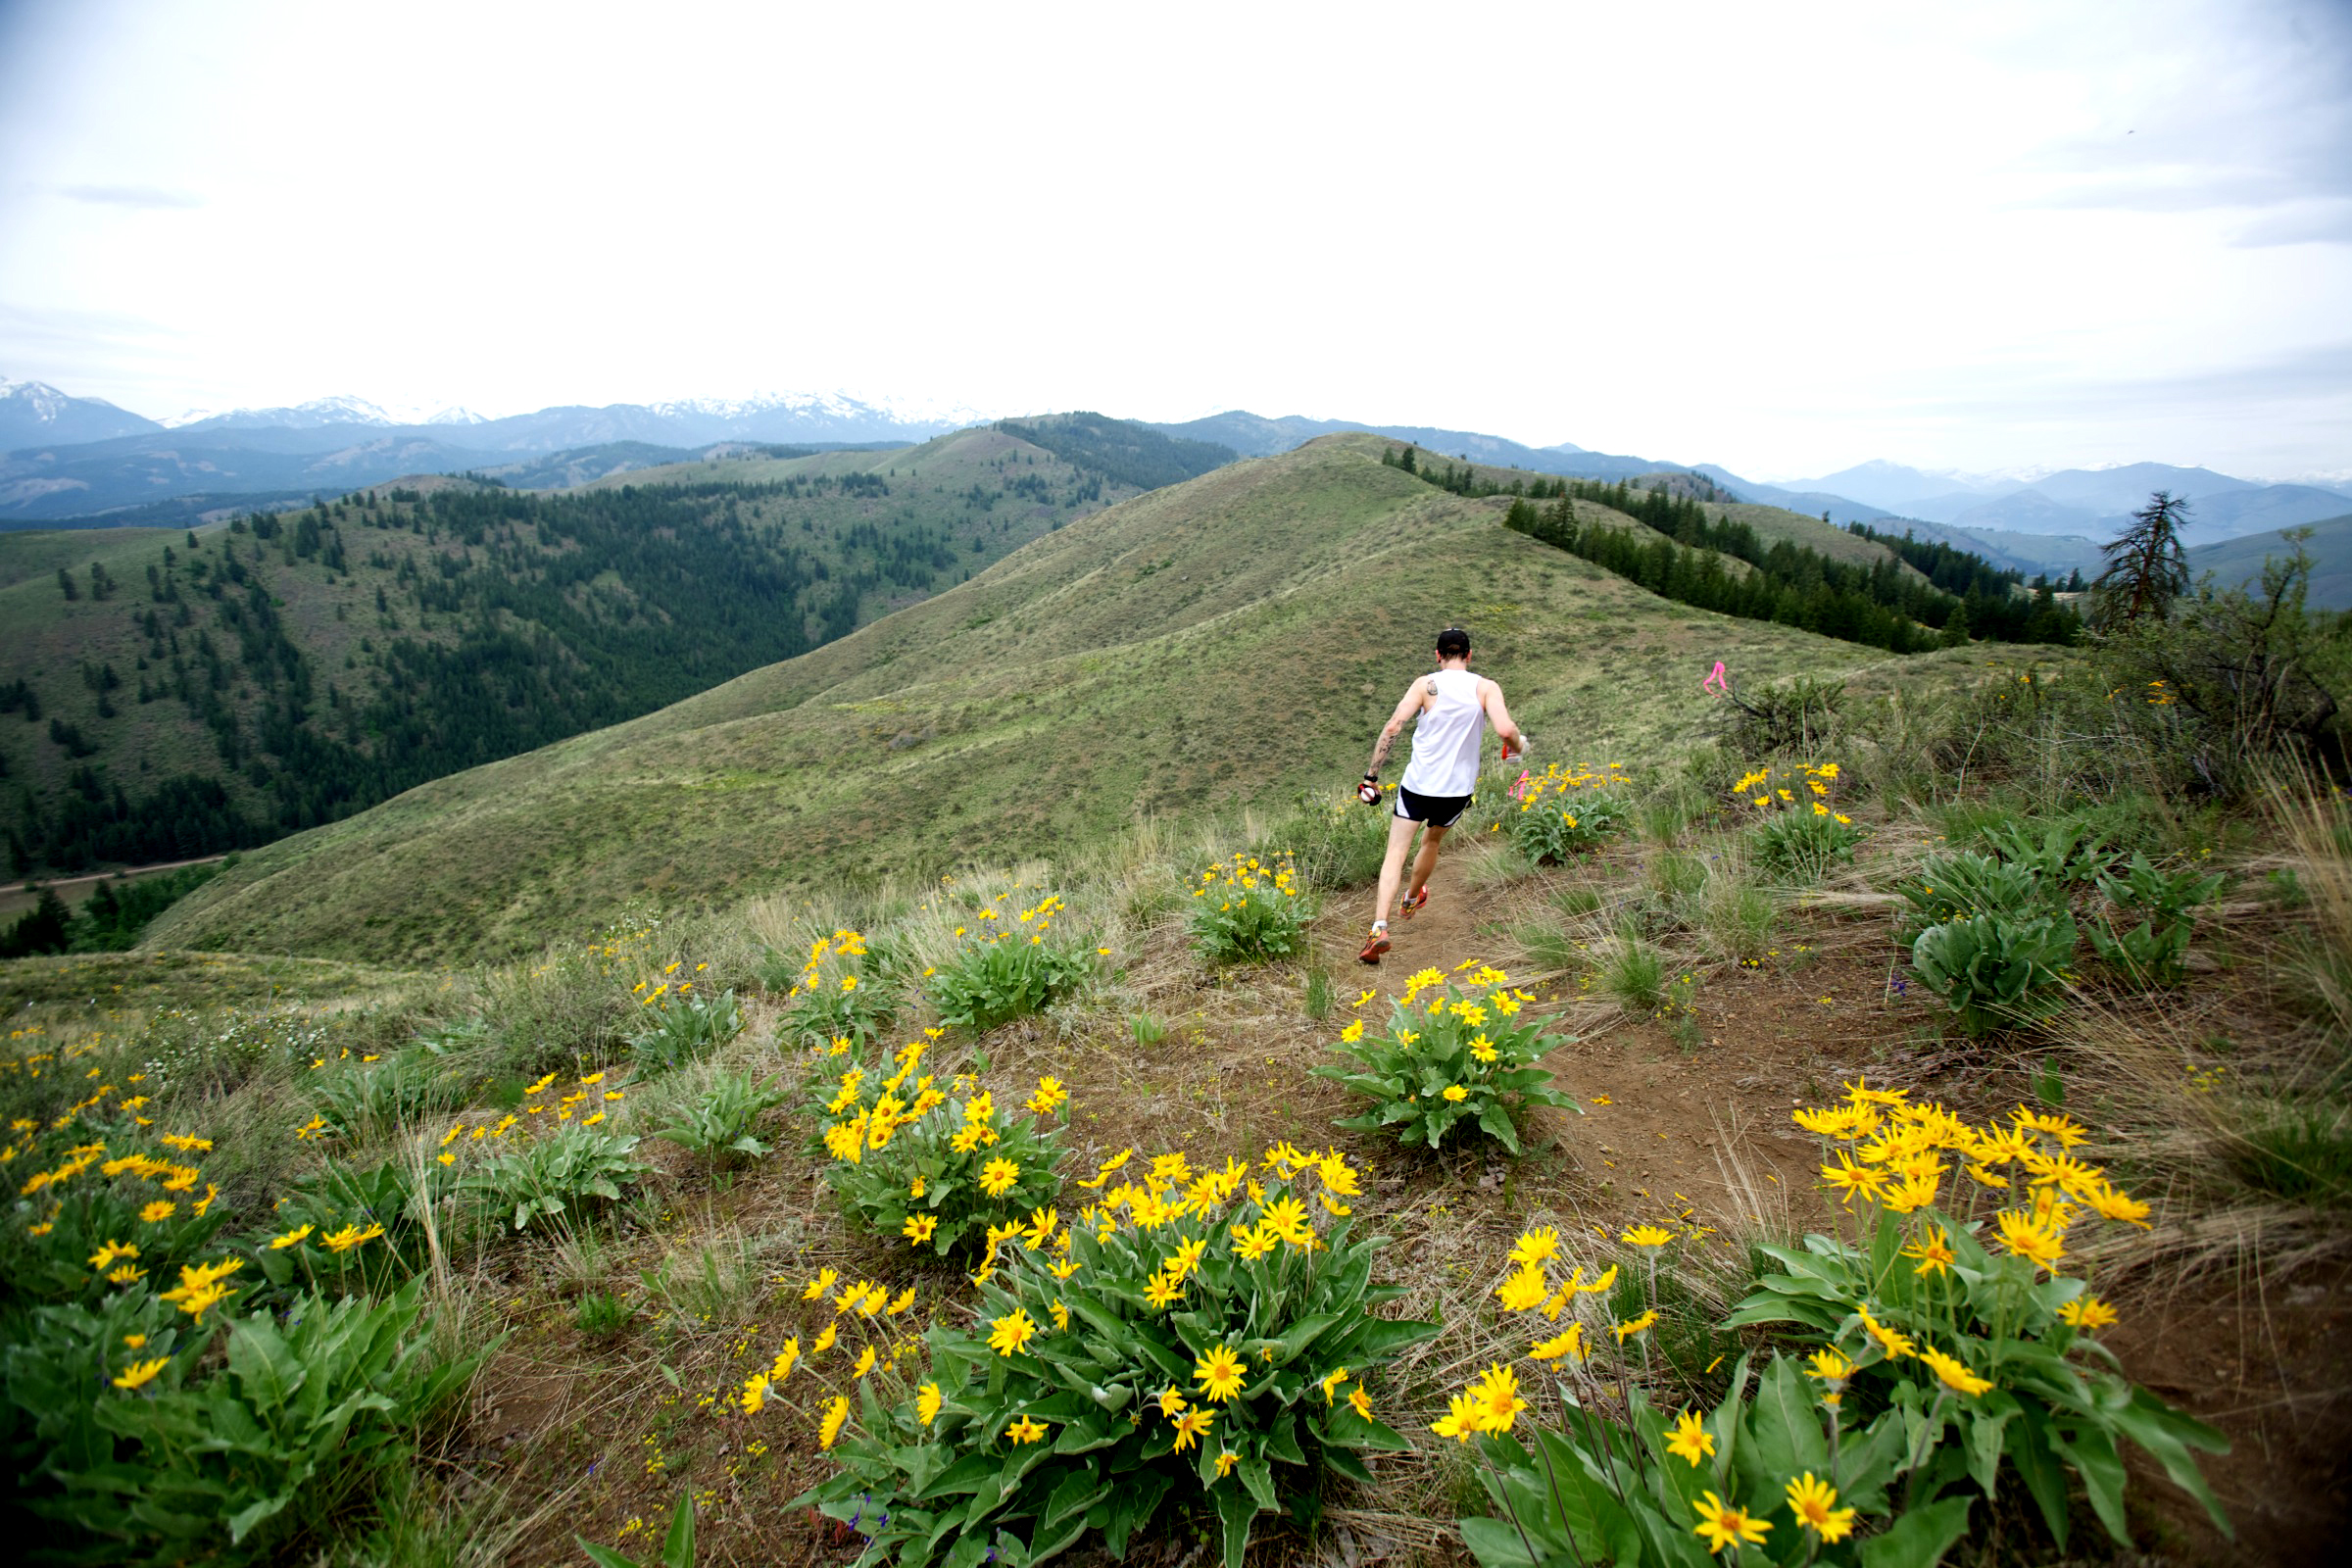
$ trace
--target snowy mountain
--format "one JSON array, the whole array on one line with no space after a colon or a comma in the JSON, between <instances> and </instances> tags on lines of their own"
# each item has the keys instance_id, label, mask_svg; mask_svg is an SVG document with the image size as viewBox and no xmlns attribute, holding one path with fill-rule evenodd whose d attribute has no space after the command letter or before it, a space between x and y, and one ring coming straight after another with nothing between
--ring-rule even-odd
<instances>
[{"instance_id":1,"label":"snowy mountain","mask_svg":"<svg viewBox=\"0 0 2352 1568\"><path fill-rule=\"evenodd\" d=\"M402 423L377 406L353 396L337 396L318 399L291 407L233 410L219 414L194 409L160 422L165 429L201 429L315 428L331 425L354 425L389 427Z\"/></svg>"},{"instance_id":2,"label":"snowy mountain","mask_svg":"<svg viewBox=\"0 0 2352 1568\"><path fill-rule=\"evenodd\" d=\"M0 376L0 453L41 444L75 444L157 430L157 423L99 399L74 397L39 381L17 382Z\"/></svg>"}]
</instances>

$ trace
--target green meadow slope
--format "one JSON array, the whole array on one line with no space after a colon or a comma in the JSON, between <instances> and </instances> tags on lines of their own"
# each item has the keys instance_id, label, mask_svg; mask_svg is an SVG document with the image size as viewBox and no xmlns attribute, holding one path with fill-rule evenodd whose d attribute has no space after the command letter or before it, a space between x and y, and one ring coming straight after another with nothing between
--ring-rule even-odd
<instances>
[{"instance_id":1,"label":"green meadow slope","mask_svg":"<svg viewBox=\"0 0 2352 1568\"><path fill-rule=\"evenodd\" d=\"M1870 649L1685 609L1500 526L1506 498L1461 499L1380 463L1380 439L1343 434L1133 499L1036 540L972 580L814 650L632 721L421 786L358 816L269 846L170 913L149 937L156 945L420 960L514 952L592 927L633 901L722 904L759 893L941 870L972 858L1056 853L1148 815L1284 798L1351 781L1382 719L1446 623L1465 623L1545 758L1601 760L1660 755L1712 723L1699 676L1719 658L1749 684L1803 672L1843 674L1890 662Z\"/></svg>"}]
</instances>

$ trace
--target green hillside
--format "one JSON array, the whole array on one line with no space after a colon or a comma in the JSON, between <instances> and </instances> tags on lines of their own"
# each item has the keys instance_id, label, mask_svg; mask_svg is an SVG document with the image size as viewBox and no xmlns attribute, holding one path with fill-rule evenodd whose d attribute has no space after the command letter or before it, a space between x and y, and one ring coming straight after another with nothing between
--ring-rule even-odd
<instances>
[{"instance_id":1,"label":"green hillside","mask_svg":"<svg viewBox=\"0 0 2352 1568\"><path fill-rule=\"evenodd\" d=\"M1150 813L1284 797L1351 779L1397 692L1423 665L1436 628L1463 622L1530 730L1563 760L1700 734L1714 717L1697 682L1717 658L1743 680L1859 671L1882 656L1790 629L1691 612L1500 526L1506 501L1455 497L1380 463L1380 439L1341 435L1134 499L1035 542L971 581L814 650L634 721L426 785L361 816L267 848L171 916L156 938L170 945L418 958L521 949L637 900L724 903L765 890L814 887L1082 842Z\"/></svg>"},{"instance_id":2,"label":"green hillside","mask_svg":"<svg viewBox=\"0 0 2352 1568\"><path fill-rule=\"evenodd\" d=\"M580 492L534 497L465 479L417 479L293 513L181 532L0 534L0 622L11 629L0 662L0 820L19 869L172 859L256 844L343 816L428 779L643 713L745 671L803 652L975 572L1018 547L1133 490L997 430L970 430L910 449L675 465L629 473Z\"/></svg>"},{"instance_id":3,"label":"green hillside","mask_svg":"<svg viewBox=\"0 0 2352 1568\"><path fill-rule=\"evenodd\" d=\"M2311 536L2302 545L2314 562L2306 602L2312 609L2352 610L2352 514L2308 525ZM2283 559L2293 552L2284 530L2261 533L2199 547L2186 552L2192 577L2211 571L2222 586L2257 585L2265 561L2274 557Z\"/></svg>"}]
</instances>

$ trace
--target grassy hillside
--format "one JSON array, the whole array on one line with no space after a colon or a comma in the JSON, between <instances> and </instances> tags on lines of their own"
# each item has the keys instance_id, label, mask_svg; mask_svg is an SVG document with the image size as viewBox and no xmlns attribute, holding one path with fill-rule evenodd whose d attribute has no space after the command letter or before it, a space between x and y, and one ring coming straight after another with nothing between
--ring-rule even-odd
<instances>
[{"instance_id":1,"label":"grassy hillside","mask_svg":"<svg viewBox=\"0 0 2352 1568\"><path fill-rule=\"evenodd\" d=\"M1692 736L1711 722L1698 679L1720 658L1743 680L1858 670L1878 656L1796 631L1687 611L1498 525L1507 502L1457 498L1381 465L1379 439L1339 435L1135 499L1037 541L969 582L812 651L634 721L420 788L363 816L270 846L172 916L156 937L167 944L415 958L521 948L638 900L712 903L1086 841L1149 813L1283 797L1351 779L1396 696L1427 663L1426 643L1447 622L1465 623L1528 727L1561 760Z\"/></svg>"},{"instance_id":2,"label":"grassy hillside","mask_svg":"<svg viewBox=\"0 0 2352 1568\"><path fill-rule=\"evenodd\" d=\"M2193 704L2115 702L2150 678L2128 638L2054 658L1976 647L1900 660L1675 607L1498 522L1513 501L1441 491L1345 436L1133 500L1037 540L964 586L637 721L432 784L230 869L142 951L0 962L0 1110L17 1193L0 1231L0 1404L15 1435L20 1550L91 1561L577 1564L583 1541L648 1561L690 1524L705 1563L845 1563L889 1531L945 1529L956 1553L1257 1565L1519 1563L1520 1530L1549 1530L1549 1563L1610 1561L1607 1514L1567 1514L1543 1469L1453 1441L1482 1406L1648 1519L1645 1538L1706 1560L1683 1492L1709 1487L1782 1561L2333 1563L2352 1357L2346 1339L2352 836L2339 791L2274 754L2220 799L2201 761L2228 742ZM1550 761L1611 763L1576 842L1488 791L1376 969L1355 961L1383 822L1352 805L1126 826L1136 812L1344 782L1436 624L1465 620ZM1719 655L1745 685L1799 671L1844 682L1797 732L1712 747L1696 675ZM238 1437L366 1374L381 1399L257 1453ZM920 1493L1017 1479L979 1522ZM287 954L283 948L460 958L417 968ZM1471 1474L1492 1459L1513 1525Z\"/></svg>"},{"instance_id":3,"label":"grassy hillside","mask_svg":"<svg viewBox=\"0 0 2352 1568\"><path fill-rule=\"evenodd\" d=\"M2312 609L2352 610L2352 514L2310 524L2311 536L2302 546L2314 562L2306 602ZM2192 577L2211 571L2220 584L2233 586L2257 583L2266 559L2286 557L2292 551L2282 531L2274 531L2199 547L2186 552Z\"/></svg>"},{"instance_id":4,"label":"grassy hillside","mask_svg":"<svg viewBox=\"0 0 2352 1568\"><path fill-rule=\"evenodd\" d=\"M966 431L915 449L671 465L569 495L530 498L458 479L416 480L286 516L238 520L193 533L0 535L0 619L11 631L0 662L0 772L16 786L3 822L19 863L64 871L93 862L176 858L258 843L339 816L426 779L632 716L829 639L962 577L1131 489L999 431Z\"/></svg>"}]
</instances>

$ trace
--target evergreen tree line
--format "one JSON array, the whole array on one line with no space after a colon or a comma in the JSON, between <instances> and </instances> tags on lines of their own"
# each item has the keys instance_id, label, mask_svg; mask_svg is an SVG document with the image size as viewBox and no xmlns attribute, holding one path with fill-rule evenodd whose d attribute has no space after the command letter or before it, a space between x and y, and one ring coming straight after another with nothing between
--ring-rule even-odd
<instances>
[{"instance_id":1,"label":"evergreen tree line","mask_svg":"<svg viewBox=\"0 0 2352 1568\"><path fill-rule=\"evenodd\" d=\"M1178 483L1239 460L1237 453L1224 445L1172 436L1140 423L1112 418L1095 413L1081 412L1040 420L1004 419L993 427L1056 455L1073 466L1145 491Z\"/></svg>"},{"instance_id":2,"label":"evergreen tree line","mask_svg":"<svg viewBox=\"0 0 2352 1568\"><path fill-rule=\"evenodd\" d=\"M1939 541L1921 541L1908 532L1898 535L1858 521L1847 525L1849 532L1886 547L1947 593L1962 597L1997 598L2009 586L2026 584L2024 572L1994 567L1983 558ZM2058 591L2082 592L2085 586L2078 568L2064 584L2049 585L2045 576L2034 579L2034 590L2053 585Z\"/></svg>"},{"instance_id":3,"label":"evergreen tree line","mask_svg":"<svg viewBox=\"0 0 2352 1568\"><path fill-rule=\"evenodd\" d=\"M249 847L343 817L432 778L633 717L855 630L865 596L924 592L968 570L945 528L905 520L831 529L832 555L748 511L758 502L795 500L785 484L705 484L539 494L442 490L396 505L369 492L296 514L240 518L219 545L183 556L168 547L134 623L146 642L135 677L139 702L177 702L210 737L218 765L130 784L84 760L45 808L20 785L7 844L18 873L185 858ZM405 530L427 542L375 578L374 629L344 671L330 668L299 639L272 585L288 569L348 576L352 557L389 568L392 554L365 542L368 530ZM0 686L0 712L43 713L29 685ZM122 677L110 664L83 671L104 704ZM97 751L78 729L53 740L76 760ZM885 481L826 485L837 494L888 495Z\"/></svg>"},{"instance_id":4,"label":"evergreen tree line","mask_svg":"<svg viewBox=\"0 0 2352 1568\"><path fill-rule=\"evenodd\" d=\"M1601 565L1668 599L1743 618L1767 620L1903 654L1981 635L1998 641L2071 644L2080 635L2080 623L2071 610L2057 606L2047 588L2033 597L2018 596L2003 583L1997 596L1976 593L1957 598L1906 574L1893 559L1866 565L1838 562L1785 540L1766 547L1750 525L1731 519L1709 520L1697 503L1649 490L1629 513L1653 530L1646 535L1621 525L1578 520L1569 495L1540 509L1525 498L1513 501L1504 525ZM1736 575L1723 564L1726 556L1747 563L1754 570Z\"/></svg>"}]
</instances>

